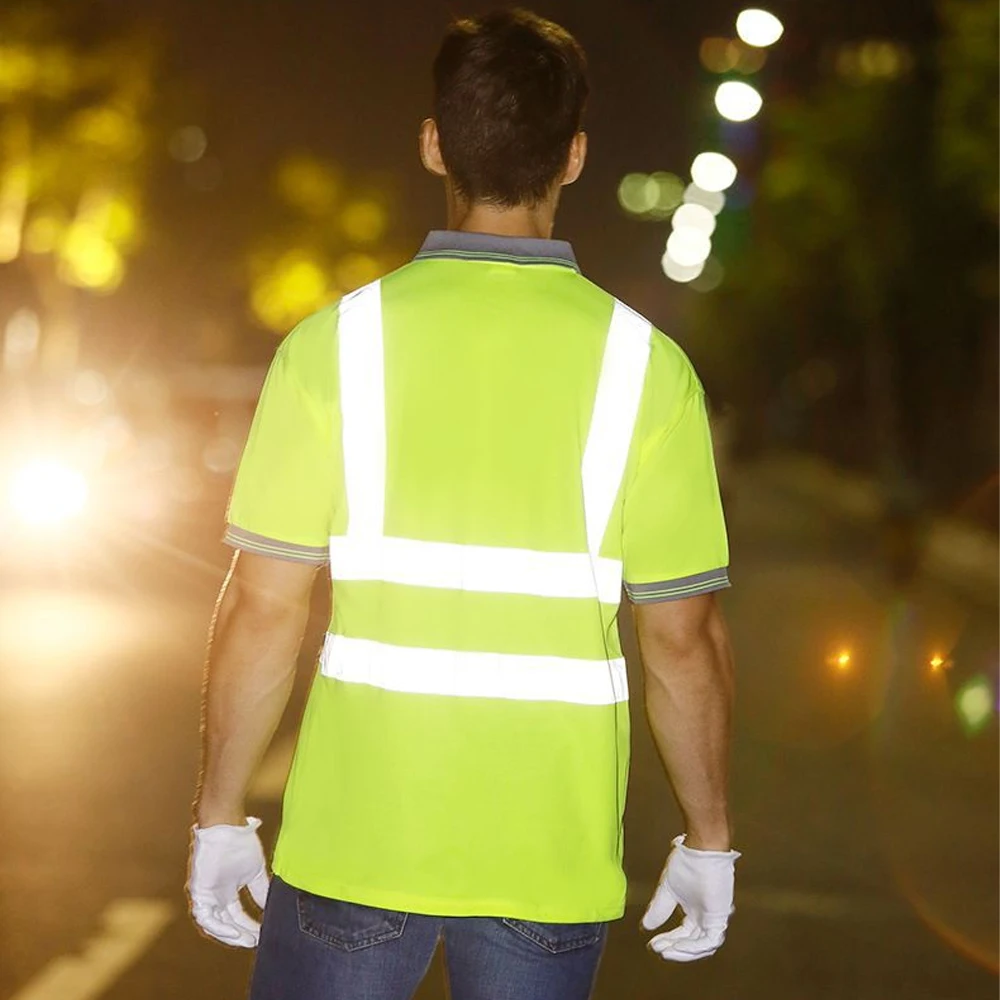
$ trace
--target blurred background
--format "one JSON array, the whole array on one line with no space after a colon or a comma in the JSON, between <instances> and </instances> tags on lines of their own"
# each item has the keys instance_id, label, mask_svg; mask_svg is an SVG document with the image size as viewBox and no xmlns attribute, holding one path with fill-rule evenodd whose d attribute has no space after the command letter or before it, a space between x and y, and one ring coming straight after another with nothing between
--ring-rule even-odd
<instances>
[{"instance_id":1,"label":"blurred background","mask_svg":"<svg viewBox=\"0 0 1000 1000\"><path fill-rule=\"evenodd\" d=\"M631 907L612 933L597 998L660 998L672 990L705 998L983 998L997 995L998 925L998 9L994 0L779 0L760 11L726 0L555 0L530 6L574 31L590 55L589 167L565 196L555 235L571 241L586 275L648 316L692 356L708 391L732 545L733 589L724 599L737 653L740 693L733 785L741 875L731 939L718 957L692 967L663 968L647 953L636 925L678 821L637 710L627 836ZM182 891L205 631L229 555L219 542L228 489L269 358L297 319L410 259L428 229L444 227L442 193L416 159L416 128L430 110L430 63L449 17L490 8L478 2L228 3L221 0L8 0L0 10L0 816L0 1000L242 996L249 958L199 940L185 918ZM256 782L252 805L273 835L304 686L324 623L320 589L295 701ZM627 608L621 617L636 696L642 696ZM419 995L445 997L439 964Z\"/></svg>"}]
</instances>

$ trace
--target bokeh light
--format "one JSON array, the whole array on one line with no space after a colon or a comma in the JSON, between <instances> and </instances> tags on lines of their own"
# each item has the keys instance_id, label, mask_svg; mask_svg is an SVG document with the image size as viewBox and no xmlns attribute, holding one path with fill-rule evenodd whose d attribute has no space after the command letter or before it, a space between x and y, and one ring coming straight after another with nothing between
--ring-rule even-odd
<instances>
[{"instance_id":1,"label":"bokeh light","mask_svg":"<svg viewBox=\"0 0 1000 1000\"><path fill-rule=\"evenodd\" d=\"M994 714L994 694L992 686L985 676L979 675L966 682L957 692L955 698L955 708L961 725L967 736L977 736L987 725Z\"/></svg>"},{"instance_id":2,"label":"bokeh light","mask_svg":"<svg viewBox=\"0 0 1000 1000\"><path fill-rule=\"evenodd\" d=\"M716 228L716 219L711 210L700 204L686 203L678 207L673 216L672 222L674 229L685 228L691 228L701 231L707 236L711 236Z\"/></svg>"},{"instance_id":3,"label":"bokeh light","mask_svg":"<svg viewBox=\"0 0 1000 1000\"><path fill-rule=\"evenodd\" d=\"M311 216L321 216L330 212L335 204L340 190L340 182L333 170L317 158L306 154L287 157L279 166L275 178L276 187L281 198L288 204Z\"/></svg>"},{"instance_id":4,"label":"bokeh light","mask_svg":"<svg viewBox=\"0 0 1000 1000\"><path fill-rule=\"evenodd\" d=\"M632 215L641 215L651 210L655 204L658 192L657 186L647 174L634 172L626 175L622 179L618 187L618 201L623 210Z\"/></svg>"},{"instance_id":5,"label":"bokeh light","mask_svg":"<svg viewBox=\"0 0 1000 1000\"><path fill-rule=\"evenodd\" d=\"M118 287L124 277L124 261L118 249L107 239L100 226L83 220L71 225L60 248L60 277L69 284L97 291L111 291Z\"/></svg>"},{"instance_id":6,"label":"bokeh light","mask_svg":"<svg viewBox=\"0 0 1000 1000\"><path fill-rule=\"evenodd\" d=\"M722 74L734 70L738 64L740 55L737 43L731 39L719 37L711 37L703 40L699 50L699 57L703 67L711 72Z\"/></svg>"},{"instance_id":7,"label":"bokeh light","mask_svg":"<svg viewBox=\"0 0 1000 1000\"><path fill-rule=\"evenodd\" d=\"M735 182L737 175L737 169L733 161L723 154L715 152L703 152L696 157L692 164L691 175L694 182L705 191L714 192L723 192Z\"/></svg>"},{"instance_id":8,"label":"bokeh light","mask_svg":"<svg viewBox=\"0 0 1000 1000\"><path fill-rule=\"evenodd\" d=\"M629 215L653 221L666 219L682 200L684 191L684 182L676 175L666 171L657 171L650 174L635 172L626 175L619 184L617 193L620 206Z\"/></svg>"},{"instance_id":9,"label":"bokeh light","mask_svg":"<svg viewBox=\"0 0 1000 1000\"><path fill-rule=\"evenodd\" d=\"M341 217L341 227L346 237L353 242L361 244L370 244L379 240L384 233L388 223L388 217L384 208L374 200L365 199L352 202L345 209Z\"/></svg>"},{"instance_id":10,"label":"bokeh light","mask_svg":"<svg viewBox=\"0 0 1000 1000\"><path fill-rule=\"evenodd\" d=\"M342 291L348 292L367 284L378 278L384 271L377 258L365 253L350 253L345 255L336 262L334 269L334 276L337 284Z\"/></svg>"},{"instance_id":11,"label":"bokeh light","mask_svg":"<svg viewBox=\"0 0 1000 1000\"><path fill-rule=\"evenodd\" d=\"M702 271L690 285L693 290L700 293L708 293L718 288L722 283L725 273L723 266L716 257L711 256L705 261Z\"/></svg>"},{"instance_id":12,"label":"bokeh light","mask_svg":"<svg viewBox=\"0 0 1000 1000\"><path fill-rule=\"evenodd\" d=\"M71 395L78 402L85 406L97 406L106 401L109 395L109 387L107 379L98 371L88 370L79 371L73 378L71 385Z\"/></svg>"},{"instance_id":13,"label":"bokeh light","mask_svg":"<svg viewBox=\"0 0 1000 1000\"><path fill-rule=\"evenodd\" d=\"M688 266L682 265L672 258L669 252L665 252L661 259L661 265L665 275L673 281L679 283L688 283L698 278L704 267L704 263Z\"/></svg>"},{"instance_id":14,"label":"bokeh light","mask_svg":"<svg viewBox=\"0 0 1000 1000\"><path fill-rule=\"evenodd\" d=\"M682 202L685 185L681 178L674 174L666 171L657 171L650 175L650 180L655 186L656 192L654 205L650 212L651 217L662 219L668 218L671 212Z\"/></svg>"},{"instance_id":15,"label":"bokeh light","mask_svg":"<svg viewBox=\"0 0 1000 1000\"><path fill-rule=\"evenodd\" d=\"M691 184L684 190L683 203L704 206L714 215L718 215L726 205L726 197L724 193L707 191L695 184Z\"/></svg>"},{"instance_id":16,"label":"bokeh light","mask_svg":"<svg viewBox=\"0 0 1000 1000\"><path fill-rule=\"evenodd\" d=\"M715 105L721 116L731 121L738 122L750 120L757 115L763 104L763 100L759 92L749 84L739 81L726 81L718 87L715 96Z\"/></svg>"},{"instance_id":17,"label":"bokeh light","mask_svg":"<svg viewBox=\"0 0 1000 1000\"><path fill-rule=\"evenodd\" d=\"M320 308L333 297L325 271L320 262L304 252L295 251L284 254L269 267L255 283L251 296L251 303L254 314L270 329L283 333L308 314Z\"/></svg>"},{"instance_id":18,"label":"bokeh light","mask_svg":"<svg viewBox=\"0 0 1000 1000\"><path fill-rule=\"evenodd\" d=\"M827 662L834 670L840 673L847 673L851 668L853 660L853 656L850 650L845 648L837 651L827 658Z\"/></svg>"},{"instance_id":19,"label":"bokeh light","mask_svg":"<svg viewBox=\"0 0 1000 1000\"><path fill-rule=\"evenodd\" d=\"M702 231L691 228L680 228L673 231L667 241L666 252L669 257L678 264L684 267L694 267L703 264L711 252L711 242L708 236Z\"/></svg>"},{"instance_id":20,"label":"bokeh light","mask_svg":"<svg viewBox=\"0 0 1000 1000\"><path fill-rule=\"evenodd\" d=\"M897 42L888 40L869 39L857 45L843 45L836 54L835 67L838 74L853 82L866 82L880 80L893 80L910 72L914 64L914 57L909 48Z\"/></svg>"},{"instance_id":21,"label":"bokeh light","mask_svg":"<svg viewBox=\"0 0 1000 1000\"><path fill-rule=\"evenodd\" d=\"M198 126L192 125L176 129L169 139L168 148L171 157L178 162L187 163L193 163L199 160L206 152L208 143L204 130Z\"/></svg>"},{"instance_id":22,"label":"bokeh light","mask_svg":"<svg viewBox=\"0 0 1000 1000\"><path fill-rule=\"evenodd\" d=\"M4 331L2 361L4 371L19 371L30 367L37 355L40 341L41 328L37 313L25 306L15 312L7 322Z\"/></svg>"},{"instance_id":23,"label":"bokeh light","mask_svg":"<svg viewBox=\"0 0 1000 1000\"><path fill-rule=\"evenodd\" d=\"M765 47L775 44L781 37L784 30L782 22L773 14L763 9L751 8L741 12L737 19L736 26L738 35L746 44L756 47Z\"/></svg>"}]
</instances>

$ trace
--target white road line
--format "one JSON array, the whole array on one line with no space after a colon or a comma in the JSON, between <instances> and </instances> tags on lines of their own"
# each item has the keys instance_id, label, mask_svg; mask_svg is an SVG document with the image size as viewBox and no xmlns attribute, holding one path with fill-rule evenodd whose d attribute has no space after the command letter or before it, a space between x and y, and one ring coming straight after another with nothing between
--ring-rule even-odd
<instances>
[{"instance_id":1,"label":"white road line","mask_svg":"<svg viewBox=\"0 0 1000 1000\"><path fill-rule=\"evenodd\" d=\"M293 732L277 739L271 744L251 785L248 798L255 801L280 801L283 795L294 752L297 734Z\"/></svg>"},{"instance_id":2,"label":"white road line","mask_svg":"<svg viewBox=\"0 0 1000 1000\"><path fill-rule=\"evenodd\" d=\"M89 940L81 954L60 956L52 961L32 980L13 996L10 1000L91 1000L101 995L147 950L175 916L175 909L168 901L151 899L120 899L111 903L102 914L102 930Z\"/></svg>"}]
</instances>

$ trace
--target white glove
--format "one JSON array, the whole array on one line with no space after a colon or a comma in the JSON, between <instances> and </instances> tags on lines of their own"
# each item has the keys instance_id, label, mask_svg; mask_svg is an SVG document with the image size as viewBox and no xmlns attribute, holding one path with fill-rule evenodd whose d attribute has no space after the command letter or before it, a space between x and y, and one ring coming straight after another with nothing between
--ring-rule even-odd
<instances>
[{"instance_id":1,"label":"white glove","mask_svg":"<svg viewBox=\"0 0 1000 1000\"><path fill-rule=\"evenodd\" d=\"M245 826L221 825L193 828L193 848L187 889L195 922L204 933L227 945L249 948L256 947L261 926L245 912L239 898L240 889L246 887L257 905L262 908L266 903L269 881L263 849L257 833L262 820L250 816Z\"/></svg>"},{"instance_id":2,"label":"white glove","mask_svg":"<svg viewBox=\"0 0 1000 1000\"><path fill-rule=\"evenodd\" d=\"M685 915L682 924L674 929L653 937L648 945L665 960L689 962L714 954L723 944L729 917L733 911L734 877L735 861L741 856L739 852L704 851L685 847L682 834L672 841L673 847L649 906L642 919L642 926L647 930L653 930L667 921L679 904Z\"/></svg>"}]
</instances>

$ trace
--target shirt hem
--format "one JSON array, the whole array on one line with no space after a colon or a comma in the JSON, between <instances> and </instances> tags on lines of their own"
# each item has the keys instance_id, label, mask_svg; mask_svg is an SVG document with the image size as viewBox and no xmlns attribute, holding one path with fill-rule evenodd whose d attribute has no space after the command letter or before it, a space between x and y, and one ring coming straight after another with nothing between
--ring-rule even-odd
<instances>
[{"instance_id":1,"label":"shirt hem","mask_svg":"<svg viewBox=\"0 0 1000 1000\"><path fill-rule=\"evenodd\" d=\"M598 923L620 919L625 913L625 897L612 904L585 909L533 906L508 899L461 899L415 895L393 890L386 891L345 885L337 882L300 877L295 871L277 862L272 869L287 884L297 889L326 898L401 912L432 916L504 918L556 923Z\"/></svg>"}]
</instances>

